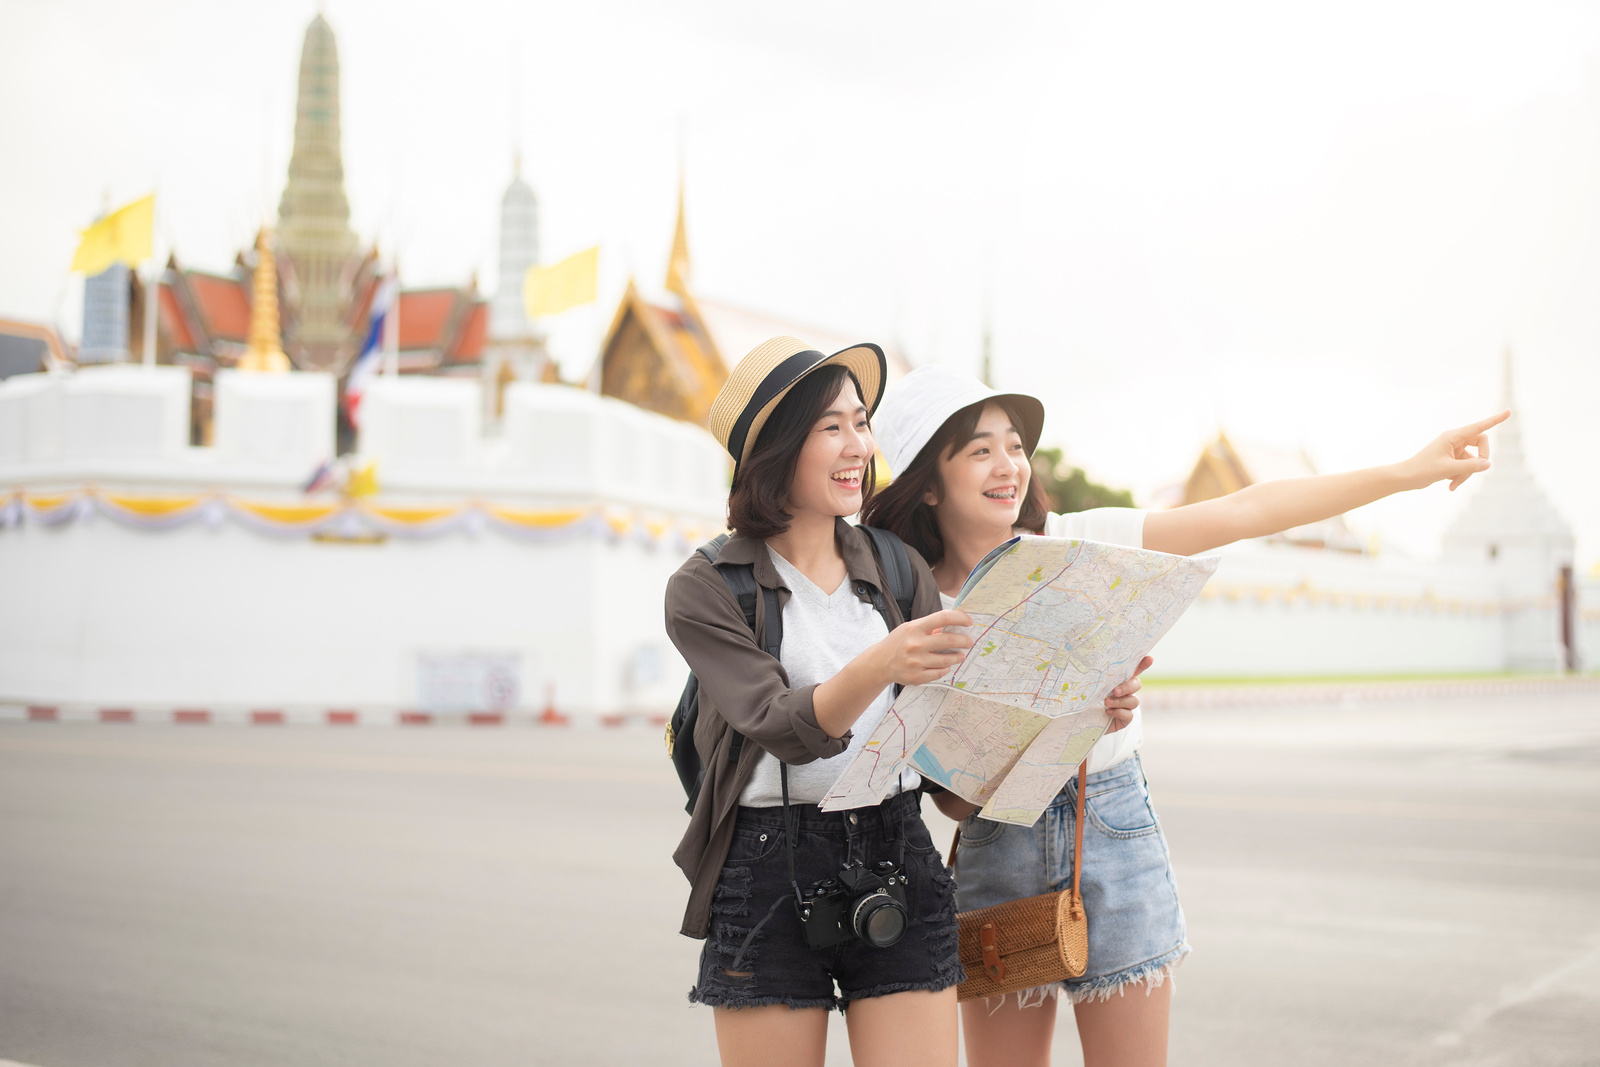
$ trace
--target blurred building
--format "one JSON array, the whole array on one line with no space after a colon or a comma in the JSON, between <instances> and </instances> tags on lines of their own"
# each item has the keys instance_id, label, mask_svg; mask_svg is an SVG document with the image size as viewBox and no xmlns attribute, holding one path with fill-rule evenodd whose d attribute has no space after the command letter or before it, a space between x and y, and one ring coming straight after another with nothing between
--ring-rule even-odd
<instances>
[{"instance_id":1,"label":"blurred building","mask_svg":"<svg viewBox=\"0 0 1600 1067\"><path fill-rule=\"evenodd\" d=\"M18 374L36 373L68 364L67 348L53 327L43 324L0 318L0 381Z\"/></svg>"},{"instance_id":2,"label":"blurred building","mask_svg":"<svg viewBox=\"0 0 1600 1067\"><path fill-rule=\"evenodd\" d=\"M1225 547L1218 570L1198 601L1163 640L1155 656L1169 675L1283 676L1524 671L1549 672L1600 665L1600 583L1574 575L1574 535L1536 482L1524 458L1509 352L1505 355L1503 404L1514 414L1494 432L1493 468L1469 482L1471 496L1444 537L1441 560L1419 560L1362 551L1341 518ZM1222 434L1203 451L1175 504L1211 499L1261 481L1316 473L1304 455L1259 446L1243 447Z\"/></svg>"},{"instance_id":3,"label":"blurred building","mask_svg":"<svg viewBox=\"0 0 1600 1067\"><path fill-rule=\"evenodd\" d=\"M0 702L69 707L76 714L186 714L263 721L331 716L422 722L428 716L533 716L549 707L578 715L659 714L671 706L686 670L662 630L659 607L667 581L691 548L719 531L730 460L705 430L569 386L516 381L506 388L501 433L484 433L480 381L425 375L379 376L366 387L357 448L378 473L308 493L307 475L334 447L337 381L331 372L263 373L217 370L213 443L189 445L191 375L187 367L123 365L12 375L0 387L0 598L29 610L0 612Z\"/></svg>"},{"instance_id":4,"label":"blurred building","mask_svg":"<svg viewBox=\"0 0 1600 1067\"><path fill-rule=\"evenodd\" d=\"M363 261L357 237L349 225L349 206L343 184L339 61L334 33L325 18L318 12L305 32L299 70L293 150L279 209L278 231L282 256L286 309L286 350L302 369L340 371L355 354Z\"/></svg>"},{"instance_id":5,"label":"blurred building","mask_svg":"<svg viewBox=\"0 0 1600 1067\"><path fill-rule=\"evenodd\" d=\"M689 288L690 267L683 194L680 184L676 225L665 281L668 302L646 302L631 278L604 340L591 380L597 379L600 394L614 397L676 419L704 425L712 402L726 379L729 367Z\"/></svg>"},{"instance_id":6,"label":"blurred building","mask_svg":"<svg viewBox=\"0 0 1600 1067\"><path fill-rule=\"evenodd\" d=\"M129 357L130 324L134 293L130 281L130 270L126 263L116 262L98 274L84 278L83 326L77 358L80 363L108 363L126 361Z\"/></svg>"},{"instance_id":7,"label":"blurred building","mask_svg":"<svg viewBox=\"0 0 1600 1067\"><path fill-rule=\"evenodd\" d=\"M864 338L706 299L691 291L692 267L688 241L683 189L680 183L674 236L661 298L648 301L631 278L615 313L588 379L601 393L674 418L703 425L712 402L726 379L729 367L765 340L782 335L797 336L831 353L861 342ZM897 345L885 344L890 383L908 373L911 367Z\"/></svg>"},{"instance_id":8,"label":"blurred building","mask_svg":"<svg viewBox=\"0 0 1600 1067\"><path fill-rule=\"evenodd\" d=\"M498 241L498 284L489 309L489 341L483 352L481 380L485 383L486 418L495 426L504 415L505 388L514 381L540 381L554 384L558 379L558 367L547 351L545 339L527 315L523 287L527 272L539 262L538 200L531 186L522 178L520 151L514 158L512 179L501 199Z\"/></svg>"},{"instance_id":9,"label":"blurred building","mask_svg":"<svg viewBox=\"0 0 1600 1067\"><path fill-rule=\"evenodd\" d=\"M306 28L300 61L293 148L274 235L283 348L298 370L331 372L340 383L368 333L370 309L384 270L374 249L364 246L350 227L341 148L340 75L336 40L328 21L319 13ZM186 265L175 251L160 274L155 362L188 368L192 378L191 440L198 445L211 440L216 373L235 367L245 350L253 296L254 249L242 249L226 272L208 271ZM491 311L472 278L457 286L401 291L398 310L400 373L478 377L485 373ZM141 347L145 304L143 283L123 266L86 280L84 342L77 357L81 363L120 362ZM531 188L516 180L503 208L513 219L512 256L526 256L526 236L537 234ZM528 372L518 378L536 378L540 368L530 356ZM353 439L346 425L338 438L346 447Z\"/></svg>"},{"instance_id":10,"label":"blurred building","mask_svg":"<svg viewBox=\"0 0 1600 1067\"><path fill-rule=\"evenodd\" d=\"M1527 607L1512 614L1507 621L1507 660L1515 666L1526 665L1540 669L1577 668L1581 658L1578 639L1579 611L1574 564L1575 542L1572 530L1536 481L1525 459L1520 416L1516 413L1512 360L1508 349L1503 360L1503 405L1514 413L1496 432L1491 466L1442 541L1444 560L1495 572L1506 596Z\"/></svg>"},{"instance_id":11,"label":"blurred building","mask_svg":"<svg viewBox=\"0 0 1600 1067\"><path fill-rule=\"evenodd\" d=\"M1278 479L1315 476L1318 472L1304 450L1292 450L1254 442L1236 442L1224 433L1220 434L1203 450L1173 505L1196 503L1230 494L1253 484ZM1359 553L1364 549L1341 515L1321 522L1296 528L1274 536L1274 540L1301 546Z\"/></svg>"}]
</instances>

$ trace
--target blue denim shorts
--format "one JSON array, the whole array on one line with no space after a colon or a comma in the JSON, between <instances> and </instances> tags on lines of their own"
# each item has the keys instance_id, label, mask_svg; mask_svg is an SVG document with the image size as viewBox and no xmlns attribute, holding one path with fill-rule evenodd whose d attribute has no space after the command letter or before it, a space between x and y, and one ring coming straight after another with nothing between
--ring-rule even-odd
<instances>
[{"instance_id":1,"label":"blue denim shorts","mask_svg":"<svg viewBox=\"0 0 1600 1067\"><path fill-rule=\"evenodd\" d=\"M688 995L691 1002L733 1008L783 1004L795 1009L846 1007L850 1001L914 990L941 990L958 984L965 977L959 960L954 885L920 815L919 792L894 796L873 807L824 814L813 804L791 805L791 817L798 826L795 855L796 878L803 890L823 878L835 877L848 858L870 864L883 858L901 863L908 880L905 889L908 925L898 943L879 949L854 940L825 949L809 949L793 899L781 807L740 807L729 854L713 897L710 933L701 954L698 982ZM740 955L747 936L771 910L771 915Z\"/></svg>"},{"instance_id":2,"label":"blue denim shorts","mask_svg":"<svg viewBox=\"0 0 1600 1067\"><path fill-rule=\"evenodd\" d=\"M1089 948L1086 974L1060 984L1059 990L1074 1002L1105 998L1134 982L1160 983L1190 950L1167 846L1152 806L1138 755L1088 777L1081 885L1088 920ZM958 908L965 911L1071 887L1077 780L1074 776L1035 825L1027 828L969 817L961 823L956 877ZM1039 1003L1058 987L1046 987L1019 995L1019 1004Z\"/></svg>"}]
</instances>

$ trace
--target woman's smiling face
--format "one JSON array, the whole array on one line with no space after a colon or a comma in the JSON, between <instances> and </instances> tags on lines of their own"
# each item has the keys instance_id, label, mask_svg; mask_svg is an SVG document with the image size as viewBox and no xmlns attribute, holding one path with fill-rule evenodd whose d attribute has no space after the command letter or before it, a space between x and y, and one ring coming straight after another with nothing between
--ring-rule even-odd
<instances>
[{"instance_id":1,"label":"woman's smiling face","mask_svg":"<svg viewBox=\"0 0 1600 1067\"><path fill-rule=\"evenodd\" d=\"M863 476L875 450L867 409L860 397L854 382L846 375L835 399L813 425L798 459L788 497L788 511L797 516L803 511L834 517L853 515L861 509Z\"/></svg>"},{"instance_id":2,"label":"woman's smiling face","mask_svg":"<svg viewBox=\"0 0 1600 1067\"><path fill-rule=\"evenodd\" d=\"M941 455L938 469L942 490L930 487L923 502L938 508L940 525L968 529L1003 528L1007 537L1016 523L1028 488L1031 470L1021 434L1001 405L987 402L979 418L972 439L958 446L953 455Z\"/></svg>"}]
</instances>

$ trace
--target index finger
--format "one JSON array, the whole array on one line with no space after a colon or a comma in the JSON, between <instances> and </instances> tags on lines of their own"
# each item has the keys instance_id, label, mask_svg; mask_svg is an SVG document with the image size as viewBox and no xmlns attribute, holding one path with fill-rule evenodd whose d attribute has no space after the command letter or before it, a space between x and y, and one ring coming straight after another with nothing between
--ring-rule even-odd
<instances>
[{"instance_id":1,"label":"index finger","mask_svg":"<svg viewBox=\"0 0 1600 1067\"><path fill-rule=\"evenodd\" d=\"M1510 416L1511 412L1507 409L1495 415L1460 428L1453 432L1456 436L1467 438L1475 437L1487 430L1503 422Z\"/></svg>"},{"instance_id":2,"label":"index finger","mask_svg":"<svg viewBox=\"0 0 1600 1067\"><path fill-rule=\"evenodd\" d=\"M918 622L924 625L930 630L941 629L945 627L968 626L972 625L973 620L967 613L958 609L945 609L922 617Z\"/></svg>"}]
</instances>

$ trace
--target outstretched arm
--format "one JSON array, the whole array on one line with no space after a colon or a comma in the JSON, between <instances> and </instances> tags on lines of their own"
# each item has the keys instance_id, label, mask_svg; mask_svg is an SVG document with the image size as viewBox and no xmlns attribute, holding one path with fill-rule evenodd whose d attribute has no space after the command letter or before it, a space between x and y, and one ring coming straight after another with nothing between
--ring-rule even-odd
<instances>
[{"instance_id":1,"label":"outstretched arm","mask_svg":"<svg viewBox=\"0 0 1600 1067\"><path fill-rule=\"evenodd\" d=\"M1324 476L1289 479L1259 483L1222 497L1164 511L1151 511L1144 520L1144 548L1186 556L1239 540L1267 535L1335 516L1401 491L1419 489L1448 478L1452 492L1471 475L1489 468L1487 430L1508 418L1509 411L1442 434L1414 456L1398 464Z\"/></svg>"}]
</instances>

